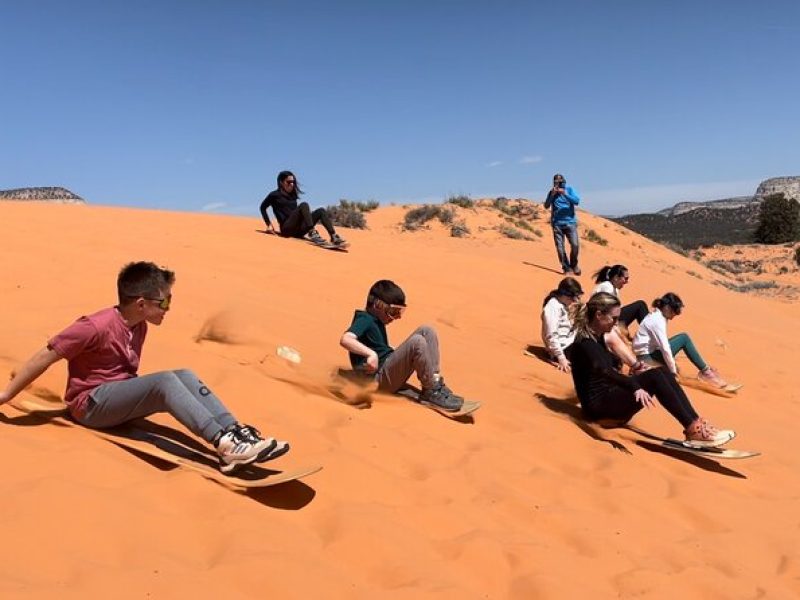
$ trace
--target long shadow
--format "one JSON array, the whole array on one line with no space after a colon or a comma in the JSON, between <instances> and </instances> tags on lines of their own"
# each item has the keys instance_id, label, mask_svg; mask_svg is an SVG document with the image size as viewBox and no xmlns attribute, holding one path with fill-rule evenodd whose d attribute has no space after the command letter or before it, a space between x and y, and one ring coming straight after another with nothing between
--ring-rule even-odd
<instances>
[{"instance_id":1,"label":"long shadow","mask_svg":"<svg viewBox=\"0 0 800 600\"><path fill-rule=\"evenodd\" d=\"M531 266L547 271L555 273L561 275L563 274L562 271L534 263L523 261L521 262L526 265Z\"/></svg>"},{"instance_id":2,"label":"long shadow","mask_svg":"<svg viewBox=\"0 0 800 600\"><path fill-rule=\"evenodd\" d=\"M596 429L583 418L582 412L580 406L570 401L558 398L547 396L541 393L534 394L542 404L552 412L566 416L569 420L586 434L594 440L608 444L613 448L626 454L632 454L625 445L615 440L610 440L601 436Z\"/></svg>"},{"instance_id":3,"label":"long shadow","mask_svg":"<svg viewBox=\"0 0 800 600\"><path fill-rule=\"evenodd\" d=\"M186 459L213 469L218 469L218 460L215 454L195 438L168 426L139 419L134 426L107 429L103 432L120 437L120 443L115 445L120 448L162 471L170 471L181 467L170 461L124 445L124 439L147 443L178 458ZM288 510L297 510L307 505L316 495L315 490L298 479L271 487L245 489L232 491L249 497L267 506ZM78 424L70 425L51 419L65 416L65 411L61 408L46 411L44 410L15 417L8 417L0 412L0 421L9 425L32 426L47 424L65 427L82 427ZM259 480L282 472L257 465L248 465L237 470L234 477L244 480Z\"/></svg>"},{"instance_id":4,"label":"long shadow","mask_svg":"<svg viewBox=\"0 0 800 600\"><path fill-rule=\"evenodd\" d=\"M531 356L540 360L552 366L557 366L557 364L551 357L547 349L542 346L527 345L524 352L526 355Z\"/></svg>"},{"instance_id":5,"label":"long shadow","mask_svg":"<svg viewBox=\"0 0 800 600\"><path fill-rule=\"evenodd\" d=\"M639 446L651 451L668 455L673 458L686 462L707 471L712 472L731 477L743 479L747 479L746 475L722 465L716 461L702 456L690 454L669 448L653 442L638 440L635 443Z\"/></svg>"}]
</instances>

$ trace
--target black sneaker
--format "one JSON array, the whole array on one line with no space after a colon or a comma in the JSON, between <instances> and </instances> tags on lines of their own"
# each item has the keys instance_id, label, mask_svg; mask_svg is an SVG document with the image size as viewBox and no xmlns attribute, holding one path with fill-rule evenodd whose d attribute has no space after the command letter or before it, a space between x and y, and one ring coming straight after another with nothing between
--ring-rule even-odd
<instances>
[{"instance_id":1,"label":"black sneaker","mask_svg":"<svg viewBox=\"0 0 800 600\"><path fill-rule=\"evenodd\" d=\"M454 393L446 384L443 377L441 375L438 382L442 390L447 394L455 398L463 404L464 398Z\"/></svg>"},{"instance_id":2,"label":"black sneaker","mask_svg":"<svg viewBox=\"0 0 800 600\"><path fill-rule=\"evenodd\" d=\"M446 388L442 385L440 380L438 385L433 388L423 390L419 397L420 403L436 407L449 412L455 412L461 409L464 400L448 392Z\"/></svg>"},{"instance_id":3,"label":"black sneaker","mask_svg":"<svg viewBox=\"0 0 800 600\"><path fill-rule=\"evenodd\" d=\"M332 237L331 238L331 243L335 245L336 246L345 246L348 244L338 233L334 233Z\"/></svg>"},{"instance_id":4,"label":"black sneaker","mask_svg":"<svg viewBox=\"0 0 800 600\"><path fill-rule=\"evenodd\" d=\"M312 229L306 236L307 240L317 245L325 245L326 243L325 241L315 229Z\"/></svg>"}]
</instances>

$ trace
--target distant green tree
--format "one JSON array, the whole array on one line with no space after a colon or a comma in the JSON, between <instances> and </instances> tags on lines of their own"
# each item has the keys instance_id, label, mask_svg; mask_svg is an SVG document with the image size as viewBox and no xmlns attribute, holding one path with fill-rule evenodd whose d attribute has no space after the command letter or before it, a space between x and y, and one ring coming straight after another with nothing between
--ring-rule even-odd
<instances>
[{"instance_id":1,"label":"distant green tree","mask_svg":"<svg viewBox=\"0 0 800 600\"><path fill-rule=\"evenodd\" d=\"M759 243L774 244L789 242L800 239L800 203L795 199L787 198L782 192L764 197L762 201L759 214L759 223L755 233L755 241Z\"/></svg>"}]
</instances>

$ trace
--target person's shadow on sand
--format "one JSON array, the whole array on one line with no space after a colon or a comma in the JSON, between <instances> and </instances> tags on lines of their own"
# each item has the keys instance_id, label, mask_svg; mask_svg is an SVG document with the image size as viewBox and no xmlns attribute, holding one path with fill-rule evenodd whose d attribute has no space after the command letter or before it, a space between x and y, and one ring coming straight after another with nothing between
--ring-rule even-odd
<instances>
[{"instance_id":1,"label":"person's shadow on sand","mask_svg":"<svg viewBox=\"0 0 800 600\"><path fill-rule=\"evenodd\" d=\"M523 264L534 267L561 275L563 274L561 270L555 269L534 263L525 261L522 261Z\"/></svg>"},{"instance_id":2,"label":"person's shadow on sand","mask_svg":"<svg viewBox=\"0 0 800 600\"><path fill-rule=\"evenodd\" d=\"M130 423L150 437L139 441L146 441L156 447L177 457L196 462L217 469L218 461L216 454L192 436L168 426L143 419L139 419ZM267 506L287 510L297 510L309 504L316 494L315 490L298 479L271 487L243 489L235 491ZM53 405L53 411L45 410L13 417L0 413L0 422L10 425L29 427L38 426L48 423L62 427L72 427L58 422L51 422L52 417L65 417L65 408L61 405ZM180 468L178 465L126 446L117 446L164 472ZM237 476L247 479L264 477L268 473L277 471L265 466L249 465L237 471Z\"/></svg>"},{"instance_id":3,"label":"person's shadow on sand","mask_svg":"<svg viewBox=\"0 0 800 600\"><path fill-rule=\"evenodd\" d=\"M608 444L613 448L628 455L632 455L625 445L615 440L605 439L600 433L598 429L609 429L614 428L591 423L584 419L580 407L574 399L564 399L547 396L541 393L534 394L541 404L553 412L565 416L592 439ZM696 455L670 449L650 441L636 440L636 445L645 449L678 459L708 471L731 477L746 479L745 475L726 467L711 459Z\"/></svg>"}]
</instances>

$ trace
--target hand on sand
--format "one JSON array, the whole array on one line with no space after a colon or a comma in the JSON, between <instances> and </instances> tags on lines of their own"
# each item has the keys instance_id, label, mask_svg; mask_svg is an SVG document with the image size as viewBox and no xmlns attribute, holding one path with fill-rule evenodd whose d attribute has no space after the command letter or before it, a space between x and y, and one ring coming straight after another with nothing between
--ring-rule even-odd
<instances>
[{"instance_id":1,"label":"hand on sand","mask_svg":"<svg viewBox=\"0 0 800 600\"><path fill-rule=\"evenodd\" d=\"M566 373L571 373L571 365L568 359L560 357L556 366L559 370Z\"/></svg>"}]
</instances>

